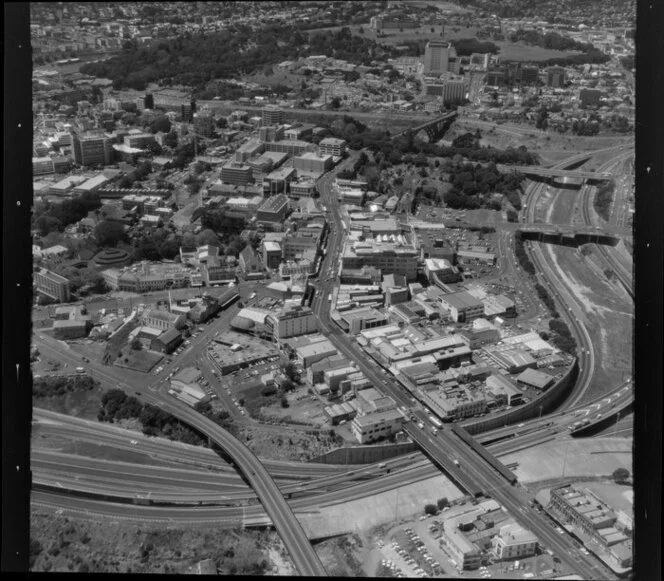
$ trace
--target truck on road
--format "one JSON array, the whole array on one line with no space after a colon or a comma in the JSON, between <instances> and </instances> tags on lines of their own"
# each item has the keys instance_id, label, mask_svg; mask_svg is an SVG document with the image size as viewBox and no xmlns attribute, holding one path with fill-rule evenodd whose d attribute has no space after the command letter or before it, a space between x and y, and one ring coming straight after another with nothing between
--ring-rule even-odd
<instances>
[{"instance_id":1,"label":"truck on road","mask_svg":"<svg viewBox=\"0 0 664 581\"><path fill-rule=\"evenodd\" d=\"M76 369L76 373L83 374L85 371L86 370L82 367L77 367Z\"/></svg>"}]
</instances>

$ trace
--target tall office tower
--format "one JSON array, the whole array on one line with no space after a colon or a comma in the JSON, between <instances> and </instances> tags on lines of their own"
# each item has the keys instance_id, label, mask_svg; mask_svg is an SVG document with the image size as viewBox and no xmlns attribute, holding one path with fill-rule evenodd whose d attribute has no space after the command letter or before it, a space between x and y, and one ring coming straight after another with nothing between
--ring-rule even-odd
<instances>
[{"instance_id":1,"label":"tall office tower","mask_svg":"<svg viewBox=\"0 0 664 581\"><path fill-rule=\"evenodd\" d=\"M114 151L112 147L112 140L104 135L80 135L75 132L72 136L72 141L74 156L76 163L86 166L105 165L112 163Z\"/></svg>"},{"instance_id":2,"label":"tall office tower","mask_svg":"<svg viewBox=\"0 0 664 581\"><path fill-rule=\"evenodd\" d=\"M200 111L193 114L193 123L196 134L208 138L213 136L215 127L214 118L209 109L203 109Z\"/></svg>"},{"instance_id":3,"label":"tall office tower","mask_svg":"<svg viewBox=\"0 0 664 581\"><path fill-rule=\"evenodd\" d=\"M447 72L451 46L448 42L432 40L427 43L425 50L423 73L426 75L441 75Z\"/></svg>"},{"instance_id":4,"label":"tall office tower","mask_svg":"<svg viewBox=\"0 0 664 581\"><path fill-rule=\"evenodd\" d=\"M273 105L266 105L262 110L262 121L261 126L267 126L278 125L282 124L284 120L285 114L283 110Z\"/></svg>"}]
</instances>

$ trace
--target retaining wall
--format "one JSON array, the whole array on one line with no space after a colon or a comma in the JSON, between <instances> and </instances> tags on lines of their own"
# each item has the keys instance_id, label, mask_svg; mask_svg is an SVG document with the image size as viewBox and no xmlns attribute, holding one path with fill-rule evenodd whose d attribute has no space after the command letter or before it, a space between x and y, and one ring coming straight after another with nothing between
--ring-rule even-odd
<instances>
[{"instance_id":1,"label":"retaining wall","mask_svg":"<svg viewBox=\"0 0 664 581\"><path fill-rule=\"evenodd\" d=\"M399 444L374 446L363 446L339 448L312 459L308 462L330 464L368 464L382 461L419 450L418 444L413 443L403 443Z\"/></svg>"}]
</instances>

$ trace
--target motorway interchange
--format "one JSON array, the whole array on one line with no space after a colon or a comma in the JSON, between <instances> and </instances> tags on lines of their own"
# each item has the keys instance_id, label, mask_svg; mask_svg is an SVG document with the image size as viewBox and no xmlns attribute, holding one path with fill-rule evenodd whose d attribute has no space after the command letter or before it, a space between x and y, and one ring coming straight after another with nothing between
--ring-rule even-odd
<instances>
[{"instance_id":1,"label":"motorway interchange","mask_svg":"<svg viewBox=\"0 0 664 581\"><path fill-rule=\"evenodd\" d=\"M249 496L262 502L242 510L242 521L253 518L256 524L270 522L279 530L300 572L306 574L320 575L325 573L293 513L300 506L312 506L307 494L288 503L283 499L289 490L302 494L303 477L298 466L296 483L280 481L274 466L258 461L246 448L215 425L165 394L163 379L146 391L142 374L89 364L102 385L120 386L139 395L140 399L159 406L208 434L231 456L254 492L248 492L243 481L235 476L236 482L219 480L220 491L236 488L234 496L245 499ZM434 436L411 425L411 436L424 447L448 456L452 453L461 460L463 468L485 493L496 499L571 566L591 578L596 578L602 569L593 558L579 553L571 540L552 533L550 524L534 510L522 505L524 491L509 484L489 466L481 463L470 449L445 430ZM322 177L318 186L332 222L327 253L323 262L312 307L321 320L321 325L340 352L358 362L369 379L379 385L401 405L412 407L411 399L396 382L374 363L365 359L358 347L330 319L328 298L334 288L345 224L331 188L334 176L343 166L352 162L352 158L340 167ZM393 466L390 475L375 466L366 466L362 475L335 467L330 474L311 477L307 488L310 493L333 495L331 502L338 502L377 489L375 481L367 487L363 479L378 479L382 486L398 486L406 480L431 474L433 466L419 455L414 455ZM583 344L580 358L581 374L576 395L568 405L572 406L580 400L584 388L591 378L594 363L591 340L582 324L574 316L568 316ZM219 324L215 324L199 337L195 337L177 364L183 366L195 362L203 367L207 381L213 381L211 362L204 357L206 339ZM71 362L72 366L80 364L79 357L64 344L38 334L39 348L53 357ZM68 498L50 491L40 491L33 500L38 504L54 506L59 502L74 511L78 499ZM237 525L239 512L236 507L200 507L196 519L205 513L216 514ZM583 409L573 408L561 416L555 425L561 431L581 414L603 404L596 402ZM524 435L511 437L511 445L518 445L542 428L551 431L551 424L536 424L534 420ZM194 494L188 499L197 502L220 496L214 489L218 483L212 481L209 493ZM37 463L38 470L48 474L49 461L52 470L55 460L44 455ZM163 508L163 514L190 513L192 508ZM544 279L556 280L543 263L538 263ZM631 399L631 390L622 385L618 397ZM121 506L104 503L104 510L126 511ZM157 507L128 507L148 514ZM100 508L103 504L88 500L88 506ZM568 298L562 293L555 297L564 304ZM175 366L171 364L162 372L164 377ZM572 306L568 308L571 315L577 314ZM237 486L246 488L242 493L237 490ZM140 447L147 445L142 437ZM138 446L137 439L129 446ZM96 425L86 429L96 431Z\"/></svg>"}]
</instances>

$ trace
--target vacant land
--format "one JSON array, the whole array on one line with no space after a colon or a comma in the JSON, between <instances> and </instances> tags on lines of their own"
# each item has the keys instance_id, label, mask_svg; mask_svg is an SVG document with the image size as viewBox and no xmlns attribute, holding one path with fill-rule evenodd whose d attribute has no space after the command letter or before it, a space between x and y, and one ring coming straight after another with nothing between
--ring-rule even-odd
<instances>
[{"instance_id":1,"label":"vacant land","mask_svg":"<svg viewBox=\"0 0 664 581\"><path fill-rule=\"evenodd\" d=\"M359 556L361 555L364 544L361 538L356 534L351 534L329 539L316 544L315 549L328 575L336 577L363 577L362 560Z\"/></svg>"},{"instance_id":2,"label":"vacant land","mask_svg":"<svg viewBox=\"0 0 664 581\"><path fill-rule=\"evenodd\" d=\"M289 561L279 535L274 532L246 530L223 530L215 527L195 528L148 526L106 521L98 522L49 514L34 507L31 515L32 571L128 573L160 573L185 574L200 560L213 558L221 574L264 574L273 570L274 564L270 557L271 553L279 555L279 564Z\"/></svg>"},{"instance_id":3,"label":"vacant land","mask_svg":"<svg viewBox=\"0 0 664 581\"><path fill-rule=\"evenodd\" d=\"M127 347L123 351L122 356L117 359L114 364L119 367L126 368L145 373L149 372L157 363L163 359L163 354L151 351L143 350L135 350Z\"/></svg>"},{"instance_id":4,"label":"vacant land","mask_svg":"<svg viewBox=\"0 0 664 581\"><path fill-rule=\"evenodd\" d=\"M258 427L244 427L239 430L239 438L257 455L262 458L268 458L272 460L288 460L307 461L338 447L339 445L338 439L327 432L290 430L275 430Z\"/></svg>"}]
</instances>

